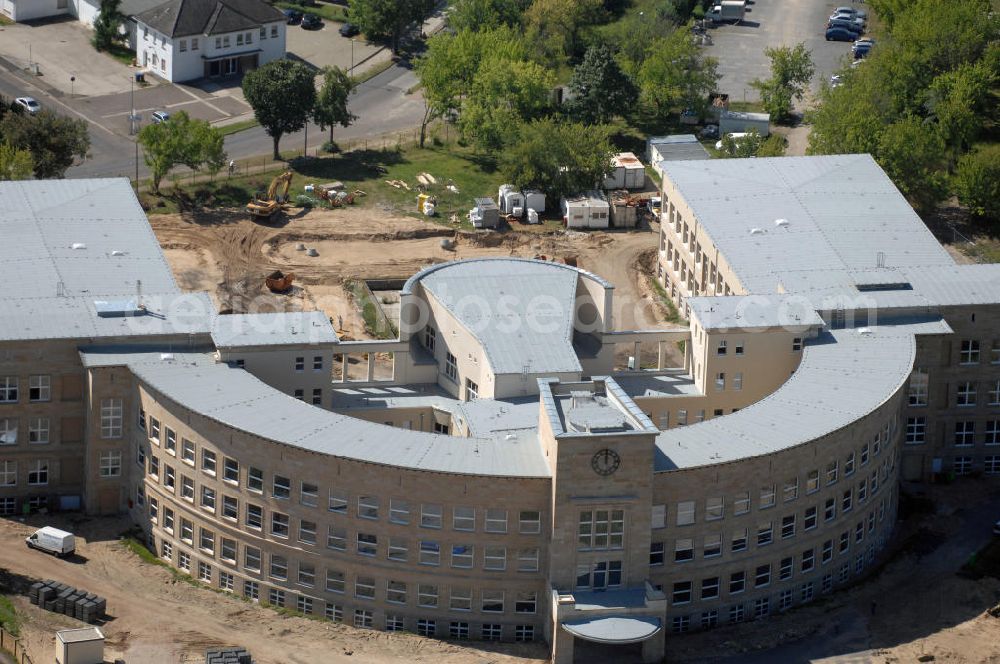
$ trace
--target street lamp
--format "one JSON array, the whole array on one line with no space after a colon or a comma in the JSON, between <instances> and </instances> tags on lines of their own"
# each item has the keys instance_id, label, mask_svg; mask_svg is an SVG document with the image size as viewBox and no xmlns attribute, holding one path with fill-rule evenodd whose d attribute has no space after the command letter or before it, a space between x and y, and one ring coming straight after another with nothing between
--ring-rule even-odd
<instances>
[{"instance_id":1,"label":"street lamp","mask_svg":"<svg viewBox=\"0 0 1000 664\"><path fill-rule=\"evenodd\" d=\"M75 97L74 96L74 92L75 76L71 75L70 79L71 83L71 98Z\"/></svg>"},{"instance_id":2,"label":"street lamp","mask_svg":"<svg viewBox=\"0 0 1000 664\"><path fill-rule=\"evenodd\" d=\"M350 75L353 75L354 64L355 60L354 50L355 40L352 36L351 41L351 62Z\"/></svg>"}]
</instances>

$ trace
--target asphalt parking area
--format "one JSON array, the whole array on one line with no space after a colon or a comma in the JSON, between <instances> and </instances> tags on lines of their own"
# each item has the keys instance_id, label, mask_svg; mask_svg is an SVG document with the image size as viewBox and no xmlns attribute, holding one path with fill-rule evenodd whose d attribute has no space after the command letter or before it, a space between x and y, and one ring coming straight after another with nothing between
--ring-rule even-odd
<instances>
[{"instance_id":1,"label":"asphalt parking area","mask_svg":"<svg viewBox=\"0 0 1000 664\"><path fill-rule=\"evenodd\" d=\"M382 60L388 60L391 56L389 50L377 44L369 43L359 36L352 39L343 37L339 33L340 23L325 21L320 30L307 30L298 25L288 25L286 32L286 49L289 55L302 60L320 69L327 66L336 66L349 71L353 62L356 69L360 72L361 65L368 66Z\"/></svg>"},{"instance_id":2,"label":"asphalt parking area","mask_svg":"<svg viewBox=\"0 0 1000 664\"><path fill-rule=\"evenodd\" d=\"M723 24L708 30L714 44L705 47L705 53L719 60L720 91L728 93L733 101L758 101L760 96L749 84L754 78L767 79L770 75L769 61L764 54L764 47L793 46L802 41L811 52L816 71L811 87L814 92L851 58L851 44L844 42L826 42L825 27L829 16L835 7L850 4L844 0L798 0L794 2L783 2L779 0L758 0L749 6L745 21L738 25Z\"/></svg>"}]
</instances>

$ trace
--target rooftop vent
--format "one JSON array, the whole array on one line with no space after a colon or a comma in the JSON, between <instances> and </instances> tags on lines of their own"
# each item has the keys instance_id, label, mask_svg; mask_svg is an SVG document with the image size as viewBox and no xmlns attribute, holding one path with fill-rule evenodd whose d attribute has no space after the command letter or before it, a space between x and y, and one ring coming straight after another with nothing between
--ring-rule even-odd
<instances>
[{"instance_id":1,"label":"rooftop vent","mask_svg":"<svg viewBox=\"0 0 1000 664\"><path fill-rule=\"evenodd\" d=\"M764 230L758 227L755 227L750 229L749 233L751 234L749 235L756 235L763 234Z\"/></svg>"},{"instance_id":2,"label":"rooftop vent","mask_svg":"<svg viewBox=\"0 0 1000 664\"><path fill-rule=\"evenodd\" d=\"M860 327L857 331L859 335L864 336L870 336L872 335L872 331L870 328L866 327Z\"/></svg>"},{"instance_id":3,"label":"rooftop vent","mask_svg":"<svg viewBox=\"0 0 1000 664\"><path fill-rule=\"evenodd\" d=\"M114 250L111 252L111 256L124 256L125 254L126 253L120 250Z\"/></svg>"},{"instance_id":4,"label":"rooftop vent","mask_svg":"<svg viewBox=\"0 0 1000 664\"><path fill-rule=\"evenodd\" d=\"M145 312L144 308L137 304L135 300L94 300L94 307L99 317L103 318L126 317L141 315Z\"/></svg>"},{"instance_id":5,"label":"rooftop vent","mask_svg":"<svg viewBox=\"0 0 1000 664\"><path fill-rule=\"evenodd\" d=\"M787 219L775 219L774 223L776 227L786 227L790 224L789 223Z\"/></svg>"},{"instance_id":6,"label":"rooftop vent","mask_svg":"<svg viewBox=\"0 0 1000 664\"><path fill-rule=\"evenodd\" d=\"M170 361L174 360L174 355L173 353L165 352L166 353L161 353L160 356L161 361Z\"/></svg>"},{"instance_id":7,"label":"rooftop vent","mask_svg":"<svg viewBox=\"0 0 1000 664\"><path fill-rule=\"evenodd\" d=\"M76 243L72 243L71 248L71 249L76 250L85 250L87 247L86 243L78 242Z\"/></svg>"}]
</instances>

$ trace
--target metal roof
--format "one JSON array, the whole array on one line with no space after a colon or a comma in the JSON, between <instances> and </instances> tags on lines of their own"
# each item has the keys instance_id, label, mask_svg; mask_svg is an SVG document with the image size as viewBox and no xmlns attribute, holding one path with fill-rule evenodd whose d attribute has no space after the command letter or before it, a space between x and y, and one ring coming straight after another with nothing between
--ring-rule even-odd
<instances>
[{"instance_id":1,"label":"metal roof","mask_svg":"<svg viewBox=\"0 0 1000 664\"><path fill-rule=\"evenodd\" d=\"M215 313L206 296L193 295L181 296L166 260L127 178L0 182L0 198L4 206L0 221L0 261L12 285L0 295L0 339L33 339L146 335L205 330L207 322L197 326L188 308L204 308L202 315L207 317ZM151 304L160 314L172 314L163 320L149 316L116 320L97 317L94 301L133 299L138 302L141 289L143 302ZM178 324L187 330L174 329Z\"/></svg>"},{"instance_id":2,"label":"metal roof","mask_svg":"<svg viewBox=\"0 0 1000 664\"><path fill-rule=\"evenodd\" d=\"M705 330L754 329L781 327L786 329L805 328L812 326L821 326L825 323L808 299L794 296L756 294L747 296L690 297L687 301L690 306L692 315Z\"/></svg>"},{"instance_id":3,"label":"metal roof","mask_svg":"<svg viewBox=\"0 0 1000 664\"><path fill-rule=\"evenodd\" d=\"M693 160L706 160L712 157L694 134L683 134L649 138L647 141L650 151L654 146L662 161Z\"/></svg>"},{"instance_id":4,"label":"metal roof","mask_svg":"<svg viewBox=\"0 0 1000 664\"><path fill-rule=\"evenodd\" d=\"M572 344L578 271L570 267L549 262L511 259L487 259L448 263L420 273L414 278L478 340L495 374L539 374L580 372L582 369ZM404 292L413 287L409 281Z\"/></svg>"},{"instance_id":5,"label":"metal roof","mask_svg":"<svg viewBox=\"0 0 1000 664\"><path fill-rule=\"evenodd\" d=\"M647 640L660 632L661 623L658 617L622 615L610 615L580 620L562 622L563 629L578 638L591 642L611 644L627 644L641 642Z\"/></svg>"},{"instance_id":6,"label":"metal roof","mask_svg":"<svg viewBox=\"0 0 1000 664\"><path fill-rule=\"evenodd\" d=\"M139 380L168 399L194 412L233 428L264 439L323 454L390 466L457 474L548 478L550 472L536 435L493 438L466 438L407 430L374 423L335 413L307 404L268 386L246 371L215 362L211 354L185 354L137 353L123 361Z\"/></svg>"},{"instance_id":7,"label":"metal roof","mask_svg":"<svg viewBox=\"0 0 1000 664\"><path fill-rule=\"evenodd\" d=\"M227 348L261 346L317 344L330 344L338 342L338 338L327 315L320 311L218 315L213 321L211 334L213 341L218 348Z\"/></svg>"},{"instance_id":8,"label":"metal roof","mask_svg":"<svg viewBox=\"0 0 1000 664\"><path fill-rule=\"evenodd\" d=\"M765 398L734 413L695 424L666 430L657 437L655 469L659 472L728 462L774 453L828 435L870 413L892 396L907 380L912 369L916 349L915 334L951 334L950 326L938 316L893 324L827 331L806 342L801 363L789 380Z\"/></svg>"}]
</instances>

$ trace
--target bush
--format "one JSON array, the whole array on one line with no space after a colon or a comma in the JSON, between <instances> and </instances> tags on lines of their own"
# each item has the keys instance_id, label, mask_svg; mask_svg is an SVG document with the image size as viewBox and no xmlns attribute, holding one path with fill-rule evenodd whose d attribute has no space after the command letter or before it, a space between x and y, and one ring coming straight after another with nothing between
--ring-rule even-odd
<instances>
[{"instance_id":1,"label":"bush","mask_svg":"<svg viewBox=\"0 0 1000 664\"><path fill-rule=\"evenodd\" d=\"M954 190L962 204L968 207L973 215L991 221L1000 221L1000 145L989 145L978 149L965 155L959 160L956 173L953 180Z\"/></svg>"},{"instance_id":2,"label":"bush","mask_svg":"<svg viewBox=\"0 0 1000 664\"><path fill-rule=\"evenodd\" d=\"M316 201L311 197L303 194L301 194L295 197L294 202L297 207L306 208L312 208L315 204Z\"/></svg>"},{"instance_id":3,"label":"bush","mask_svg":"<svg viewBox=\"0 0 1000 664\"><path fill-rule=\"evenodd\" d=\"M341 151L338 144L332 141L325 141L321 147L321 151L325 153L332 154L338 153Z\"/></svg>"}]
</instances>

